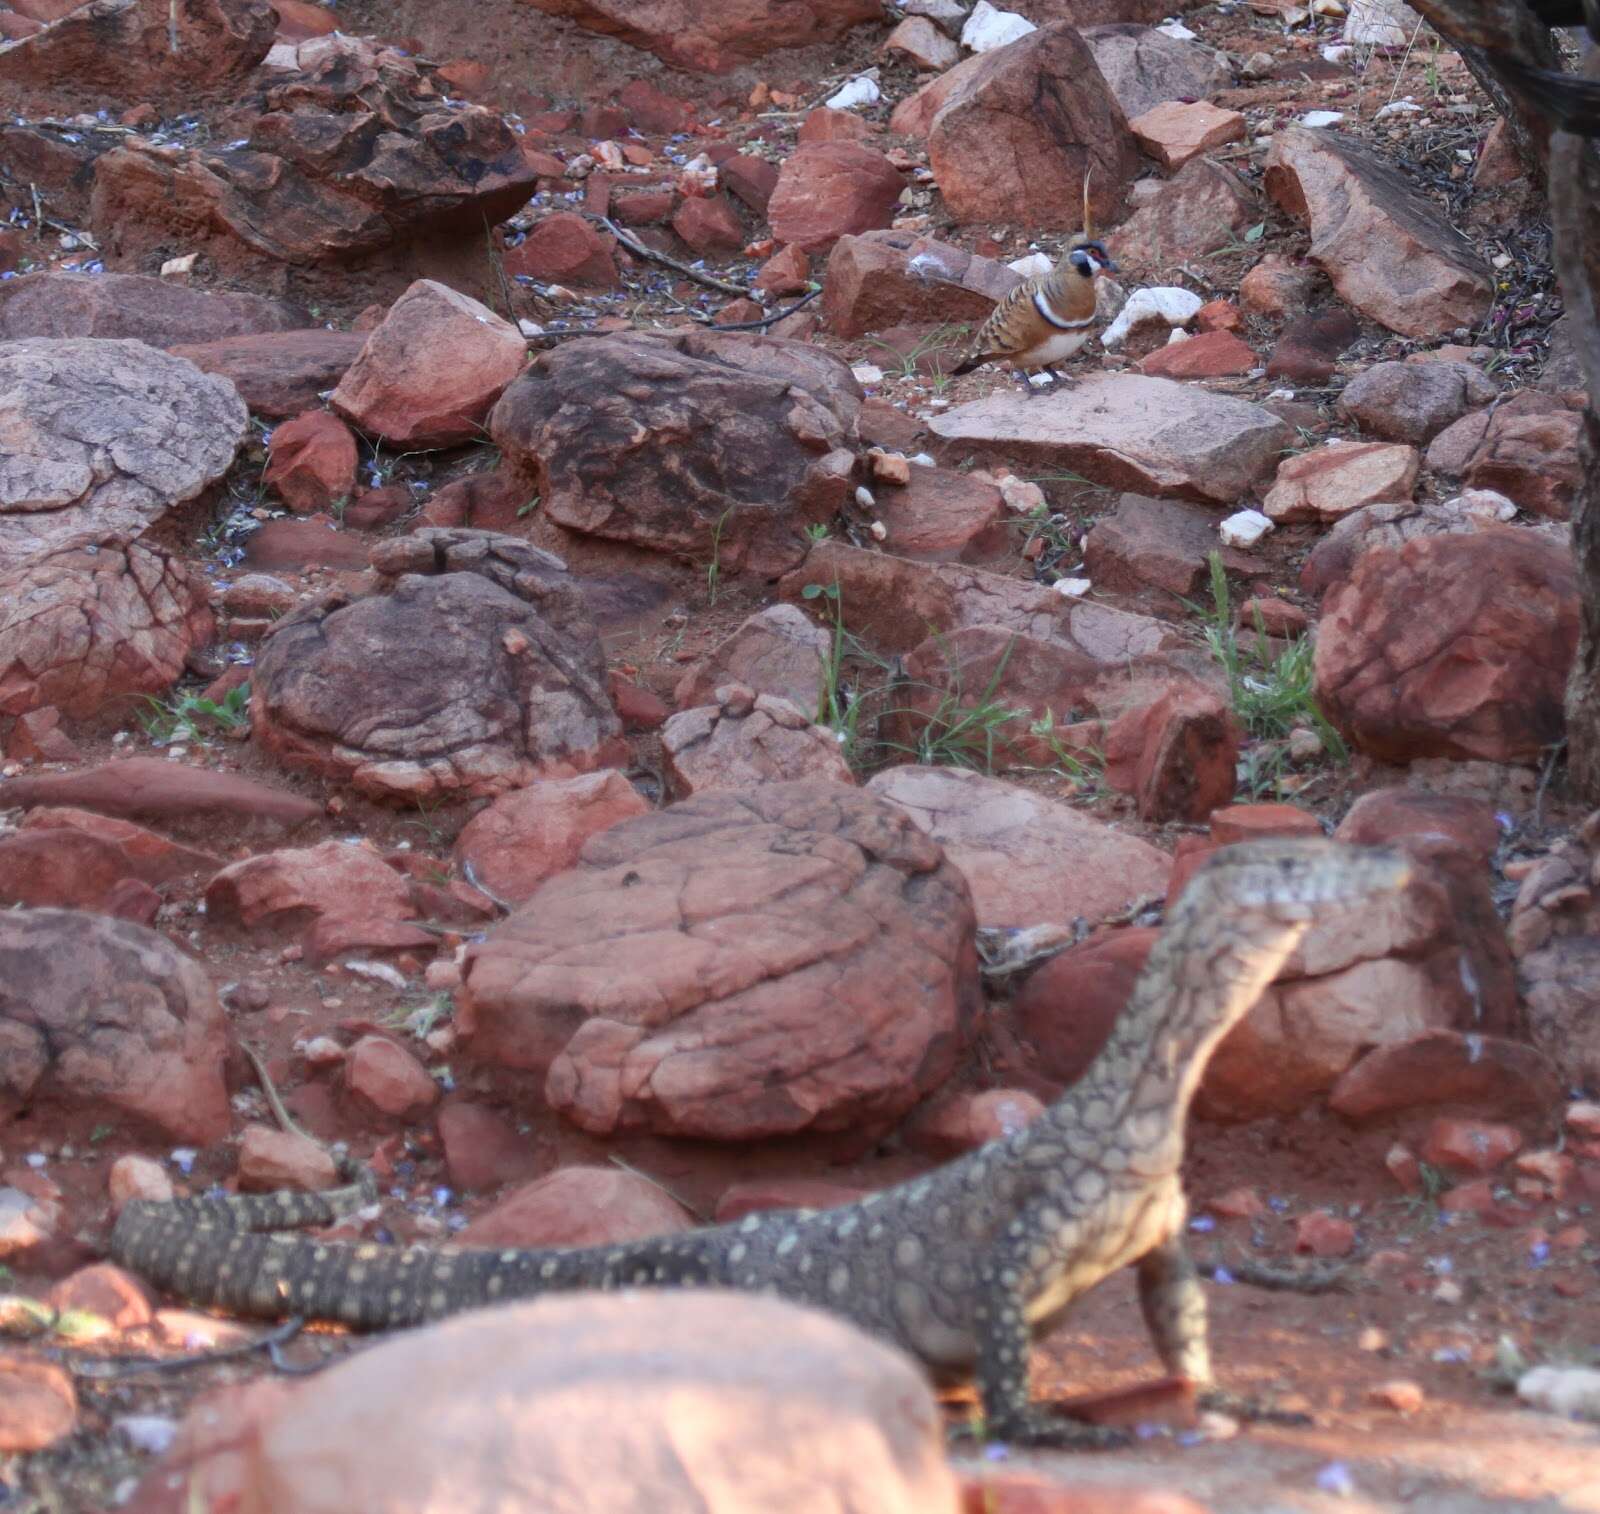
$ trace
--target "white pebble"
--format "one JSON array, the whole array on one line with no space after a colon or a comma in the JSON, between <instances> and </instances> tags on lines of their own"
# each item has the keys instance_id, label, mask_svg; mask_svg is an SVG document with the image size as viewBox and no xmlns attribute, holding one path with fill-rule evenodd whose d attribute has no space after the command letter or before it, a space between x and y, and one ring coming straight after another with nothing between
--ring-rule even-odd
<instances>
[{"instance_id":1,"label":"white pebble","mask_svg":"<svg viewBox=\"0 0 1600 1514\"><path fill-rule=\"evenodd\" d=\"M1275 528L1269 517L1257 510L1247 509L1226 518L1219 524L1219 536L1224 545L1236 548L1248 548L1257 544L1264 536Z\"/></svg>"}]
</instances>

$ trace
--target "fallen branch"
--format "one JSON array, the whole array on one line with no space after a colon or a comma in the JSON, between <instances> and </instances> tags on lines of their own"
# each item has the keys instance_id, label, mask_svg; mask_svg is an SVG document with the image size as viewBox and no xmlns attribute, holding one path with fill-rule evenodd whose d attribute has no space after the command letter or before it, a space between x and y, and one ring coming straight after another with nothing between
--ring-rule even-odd
<instances>
[{"instance_id":1,"label":"fallen branch","mask_svg":"<svg viewBox=\"0 0 1600 1514\"><path fill-rule=\"evenodd\" d=\"M593 212L582 213L604 226L619 243L635 256L658 263L706 286L736 297L749 297L748 289L708 274L647 246L629 233L625 232L607 217Z\"/></svg>"}]
</instances>

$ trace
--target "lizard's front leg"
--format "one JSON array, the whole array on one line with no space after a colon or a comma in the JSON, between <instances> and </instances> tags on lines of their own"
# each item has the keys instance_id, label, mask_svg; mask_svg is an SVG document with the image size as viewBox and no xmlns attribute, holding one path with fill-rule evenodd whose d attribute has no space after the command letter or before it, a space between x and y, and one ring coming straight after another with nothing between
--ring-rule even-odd
<instances>
[{"instance_id":1,"label":"lizard's front leg","mask_svg":"<svg viewBox=\"0 0 1600 1514\"><path fill-rule=\"evenodd\" d=\"M1181 1234L1176 1234L1141 1258L1137 1268L1141 1309L1152 1340L1168 1372L1196 1383L1200 1406L1250 1420L1268 1420L1296 1425L1310 1422L1306 1415L1285 1413L1219 1388L1214 1380L1207 1335L1207 1304L1200 1276Z\"/></svg>"},{"instance_id":2,"label":"lizard's front leg","mask_svg":"<svg viewBox=\"0 0 1600 1514\"><path fill-rule=\"evenodd\" d=\"M985 1434L989 1440L1021 1445L1103 1448L1127 1444L1131 1438L1124 1432L1058 1416L1032 1401L1029 1388L1031 1337L1021 1292L1022 1266L1003 1253L980 1268L973 1328L978 1339L977 1382L985 1419Z\"/></svg>"}]
</instances>

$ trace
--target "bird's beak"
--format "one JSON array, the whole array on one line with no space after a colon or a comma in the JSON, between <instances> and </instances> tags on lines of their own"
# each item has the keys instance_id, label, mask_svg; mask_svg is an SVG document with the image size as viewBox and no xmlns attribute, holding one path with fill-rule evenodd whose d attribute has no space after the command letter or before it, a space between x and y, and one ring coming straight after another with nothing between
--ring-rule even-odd
<instances>
[{"instance_id":1,"label":"bird's beak","mask_svg":"<svg viewBox=\"0 0 1600 1514\"><path fill-rule=\"evenodd\" d=\"M1119 266L1114 259L1110 259L1109 254L1102 265L1102 271L1116 272L1120 272Z\"/></svg>"}]
</instances>

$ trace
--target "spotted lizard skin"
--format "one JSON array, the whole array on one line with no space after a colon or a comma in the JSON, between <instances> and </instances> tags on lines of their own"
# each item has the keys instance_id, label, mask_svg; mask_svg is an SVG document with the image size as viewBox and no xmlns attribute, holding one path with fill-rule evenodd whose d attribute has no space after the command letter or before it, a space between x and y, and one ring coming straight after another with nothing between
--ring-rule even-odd
<instances>
[{"instance_id":1,"label":"spotted lizard skin","mask_svg":"<svg viewBox=\"0 0 1600 1514\"><path fill-rule=\"evenodd\" d=\"M940 1379L976 1377L990 1437L1032 1443L1092 1442L1105 1433L1046 1413L1029 1398L1029 1348L1083 1292L1123 1266L1136 1266L1143 1315L1165 1367L1203 1386L1212 1384L1202 1287L1184 1244L1186 1204L1180 1176L1187 1108L1209 1055L1277 973L1317 915L1402 887L1407 865L1393 853L1312 840L1247 843L1219 853L1184 889L1107 1044L1085 1076L1031 1125L913 1181L832 1210L763 1212L728 1225L604 1247L565 1250L401 1248L262 1233L330 1222L375 1198L370 1180L330 1193L129 1202L116 1223L109 1250L115 1260L185 1301L258 1317L325 1318L362 1330L409 1326L477 1307L561 1290L714 1286L764 1291L834 1312L909 1351Z\"/></svg>"}]
</instances>

